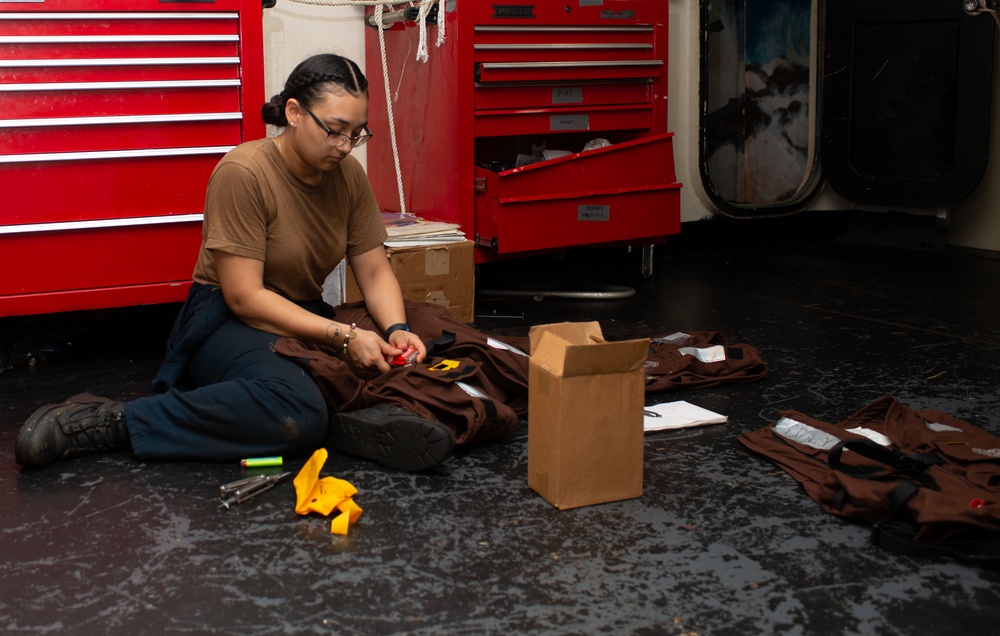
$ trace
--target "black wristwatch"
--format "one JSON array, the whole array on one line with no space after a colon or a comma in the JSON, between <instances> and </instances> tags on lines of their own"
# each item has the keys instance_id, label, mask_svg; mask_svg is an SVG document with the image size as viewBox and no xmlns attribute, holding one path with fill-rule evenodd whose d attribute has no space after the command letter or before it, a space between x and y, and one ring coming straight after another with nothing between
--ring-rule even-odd
<instances>
[{"instance_id":1,"label":"black wristwatch","mask_svg":"<svg viewBox=\"0 0 1000 636\"><path fill-rule=\"evenodd\" d=\"M385 331L384 338L387 342L392 333L401 330L409 332L410 330L409 326L405 323L397 323L388 327Z\"/></svg>"}]
</instances>

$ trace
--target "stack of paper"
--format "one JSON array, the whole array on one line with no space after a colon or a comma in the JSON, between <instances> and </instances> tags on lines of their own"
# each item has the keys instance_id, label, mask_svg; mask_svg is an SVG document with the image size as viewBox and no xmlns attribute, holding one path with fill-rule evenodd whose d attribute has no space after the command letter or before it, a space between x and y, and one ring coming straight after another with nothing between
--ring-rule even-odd
<instances>
[{"instance_id":1,"label":"stack of paper","mask_svg":"<svg viewBox=\"0 0 1000 636\"><path fill-rule=\"evenodd\" d=\"M383 213L382 218L388 234L388 239L385 244L386 247L401 247L427 245L446 243L461 242L467 239L457 224L433 221L429 221L414 215L401 215L397 213Z\"/></svg>"},{"instance_id":2,"label":"stack of paper","mask_svg":"<svg viewBox=\"0 0 1000 636\"><path fill-rule=\"evenodd\" d=\"M728 422L728 417L697 406L684 401L677 401L649 406L644 408L644 428L645 432L677 429L714 424L720 424Z\"/></svg>"}]
</instances>

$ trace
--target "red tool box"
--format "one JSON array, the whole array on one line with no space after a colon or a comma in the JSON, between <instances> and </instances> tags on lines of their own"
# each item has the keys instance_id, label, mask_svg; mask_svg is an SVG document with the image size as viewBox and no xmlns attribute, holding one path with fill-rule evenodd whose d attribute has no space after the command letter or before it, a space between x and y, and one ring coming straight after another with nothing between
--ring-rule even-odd
<instances>
[{"instance_id":1,"label":"red tool box","mask_svg":"<svg viewBox=\"0 0 1000 636\"><path fill-rule=\"evenodd\" d=\"M242 141L265 135L258 107L264 101L263 72L262 3L252 0L217 0L210 2L155 0L46 0L45 2L0 2L0 187L4 193L0 211L0 252L5 260L0 280L0 316L110 307L183 300L200 244L205 188L210 173L223 154Z\"/></svg>"},{"instance_id":2,"label":"red tool box","mask_svg":"<svg viewBox=\"0 0 1000 636\"><path fill-rule=\"evenodd\" d=\"M671 133L667 130L668 1L664 0L576 0L570 3L482 2L441 2L434 19L445 20L445 43L436 47L437 26L428 26L429 62L415 61L419 34L415 21L395 23L383 32L406 211L429 219L457 223L477 245L476 262L585 244L653 244L680 230L679 189L674 170ZM368 146L368 173L383 209L401 210L389 130L388 107L385 101L378 31L370 29L366 38L367 67L371 96L370 125L376 135ZM541 147L563 156L517 168L517 155L533 155ZM599 138L611 145L584 151L585 144Z\"/></svg>"}]
</instances>

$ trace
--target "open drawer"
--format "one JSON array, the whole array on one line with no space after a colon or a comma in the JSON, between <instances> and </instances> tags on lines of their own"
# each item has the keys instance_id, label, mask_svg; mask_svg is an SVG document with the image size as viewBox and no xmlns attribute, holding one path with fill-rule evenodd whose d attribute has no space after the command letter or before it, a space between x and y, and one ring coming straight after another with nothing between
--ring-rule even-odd
<instances>
[{"instance_id":1,"label":"open drawer","mask_svg":"<svg viewBox=\"0 0 1000 636\"><path fill-rule=\"evenodd\" d=\"M595 245L615 243L644 243L657 241L680 231L679 212L680 183L641 187L562 193L531 197L505 198L476 197L476 240L479 245L489 247L499 254L508 254L565 248L582 245Z\"/></svg>"},{"instance_id":2,"label":"open drawer","mask_svg":"<svg viewBox=\"0 0 1000 636\"><path fill-rule=\"evenodd\" d=\"M475 168L475 188L477 196L503 198L531 197L566 191L576 192L597 188L633 188L676 183L676 177L672 146L674 134L669 132L619 143L604 147L568 155L514 169L496 172L479 167Z\"/></svg>"}]
</instances>

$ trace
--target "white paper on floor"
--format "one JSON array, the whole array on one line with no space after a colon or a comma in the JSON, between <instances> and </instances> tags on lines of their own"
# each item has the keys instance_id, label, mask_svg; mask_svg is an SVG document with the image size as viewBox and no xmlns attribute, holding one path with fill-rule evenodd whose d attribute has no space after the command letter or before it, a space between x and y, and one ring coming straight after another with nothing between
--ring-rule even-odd
<instances>
[{"instance_id":1,"label":"white paper on floor","mask_svg":"<svg viewBox=\"0 0 1000 636\"><path fill-rule=\"evenodd\" d=\"M689 403L685 401L676 401L644 407L644 431L648 432L700 426L714 424L722 424L728 422L728 417Z\"/></svg>"}]
</instances>

